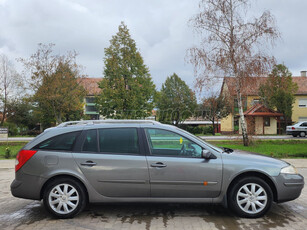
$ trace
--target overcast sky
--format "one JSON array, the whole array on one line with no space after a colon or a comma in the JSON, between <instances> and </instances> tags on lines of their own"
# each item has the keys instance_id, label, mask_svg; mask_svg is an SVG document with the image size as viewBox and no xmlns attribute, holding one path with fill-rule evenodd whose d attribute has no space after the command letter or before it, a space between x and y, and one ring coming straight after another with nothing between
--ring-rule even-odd
<instances>
[{"instance_id":1,"label":"overcast sky","mask_svg":"<svg viewBox=\"0 0 307 230\"><path fill-rule=\"evenodd\" d=\"M136 42L137 46L140 51L158 89L169 75L175 72L192 87L194 86L194 79L193 67L185 62L186 50L197 43L197 36L193 34L193 30L188 25L188 20L197 13L199 0L47 0L0 0L0 53L4 53L14 60L19 57L28 57L37 50L37 43L56 43L55 52L63 54L69 50L76 50L79 54L77 62L85 67L84 73L91 77L102 77L103 66L104 48L109 46L109 41L116 32L121 21L126 22L132 37ZM294 75L300 75L300 70L307 70L307 31L306 20L307 0L257 0L252 10L258 16L265 10L270 10L276 18L277 24L282 34L282 39L278 41L271 54L276 57L278 62L286 64ZM15 63L15 64L20 71L20 64Z\"/></svg>"}]
</instances>

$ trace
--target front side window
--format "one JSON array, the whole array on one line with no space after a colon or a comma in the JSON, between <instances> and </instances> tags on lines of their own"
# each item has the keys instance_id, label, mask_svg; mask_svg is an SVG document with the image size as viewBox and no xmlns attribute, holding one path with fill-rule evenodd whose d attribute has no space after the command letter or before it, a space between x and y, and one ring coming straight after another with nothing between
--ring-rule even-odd
<instances>
[{"instance_id":1,"label":"front side window","mask_svg":"<svg viewBox=\"0 0 307 230\"><path fill-rule=\"evenodd\" d=\"M148 142L150 147L151 155L165 156L184 157L191 157L200 158L202 154L202 148L198 145L182 136L176 133L164 130L158 129L145 129Z\"/></svg>"},{"instance_id":2,"label":"front side window","mask_svg":"<svg viewBox=\"0 0 307 230\"><path fill-rule=\"evenodd\" d=\"M79 131L77 132L72 132L59 135L48 139L35 146L33 149L52 150L57 150L72 151L72 149L76 139L81 132Z\"/></svg>"},{"instance_id":3,"label":"front side window","mask_svg":"<svg viewBox=\"0 0 307 230\"><path fill-rule=\"evenodd\" d=\"M100 152L109 153L116 153L135 154L139 154L139 149L138 140L137 129L135 128L114 128L110 129L106 128L107 129L100 129L99 132L99 140Z\"/></svg>"}]
</instances>

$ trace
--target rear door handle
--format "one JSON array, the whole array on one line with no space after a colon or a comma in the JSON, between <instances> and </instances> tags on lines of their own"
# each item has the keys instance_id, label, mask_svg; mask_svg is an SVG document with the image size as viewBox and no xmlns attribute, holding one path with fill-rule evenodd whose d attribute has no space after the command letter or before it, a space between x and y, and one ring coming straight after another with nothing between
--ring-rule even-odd
<instances>
[{"instance_id":1,"label":"rear door handle","mask_svg":"<svg viewBox=\"0 0 307 230\"><path fill-rule=\"evenodd\" d=\"M162 168L168 166L166 165L165 164L161 162L156 162L158 163L152 163L151 166L152 167Z\"/></svg>"},{"instance_id":2,"label":"rear door handle","mask_svg":"<svg viewBox=\"0 0 307 230\"><path fill-rule=\"evenodd\" d=\"M92 161L87 161L83 163L80 164L83 166L87 166L91 167L96 165L96 163Z\"/></svg>"}]
</instances>

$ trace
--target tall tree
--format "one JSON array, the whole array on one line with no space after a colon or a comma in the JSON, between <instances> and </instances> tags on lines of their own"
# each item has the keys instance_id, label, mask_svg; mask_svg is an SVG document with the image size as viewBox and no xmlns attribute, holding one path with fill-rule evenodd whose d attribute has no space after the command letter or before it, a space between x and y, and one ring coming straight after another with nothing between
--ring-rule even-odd
<instances>
[{"instance_id":1,"label":"tall tree","mask_svg":"<svg viewBox=\"0 0 307 230\"><path fill-rule=\"evenodd\" d=\"M96 98L96 102L99 108L100 114L108 118L143 118L148 116L151 114L153 107L153 98L155 91L155 86L151 78L148 68L144 63L143 59L140 53L137 49L135 41L131 38L127 26L122 22L118 28L119 32L111 38L109 47L105 49L104 68L104 77L100 83L101 93Z\"/></svg>"},{"instance_id":2,"label":"tall tree","mask_svg":"<svg viewBox=\"0 0 307 230\"><path fill-rule=\"evenodd\" d=\"M285 65L281 64L277 64L279 65L275 65L266 82L260 86L259 91L260 99L262 103L268 107L277 111L284 114L285 118L285 126L287 125L287 121L291 120L292 114L293 103L295 102L295 97L294 95L297 91L298 87L296 83L292 81L292 74Z\"/></svg>"},{"instance_id":3,"label":"tall tree","mask_svg":"<svg viewBox=\"0 0 307 230\"><path fill-rule=\"evenodd\" d=\"M18 94L18 89L22 86L22 82L20 76L15 69L13 63L9 60L7 56L1 53L0 58L0 104L2 115L0 123L2 126L6 118L8 111L8 104L11 103L10 100L12 101L12 97L16 97Z\"/></svg>"},{"instance_id":4,"label":"tall tree","mask_svg":"<svg viewBox=\"0 0 307 230\"><path fill-rule=\"evenodd\" d=\"M212 123L212 134L215 135L215 125L214 123L221 119L226 117L230 114L231 110L231 104L227 98L223 95L213 95L209 97L204 99L202 105L203 113L204 118L210 120Z\"/></svg>"},{"instance_id":5,"label":"tall tree","mask_svg":"<svg viewBox=\"0 0 307 230\"><path fill-rule=\"evenodd\" d=\"M53 117L58 125L70 113L83 110L83 101L86 91L78 82L82 80L82 76L80 73L80 66L76 64L76 52L69 52L65 55L53 55L52 52L53 52L52 48L55 44L44 45L40 43L38 49L29 59L19 59L24 65L26 71L30 72L30 78L28 80L29 87L34 93L33 100L37 103L39 111L43 114L52 114Z\"/></svg>"},{"instance_id":6,"label":"tall tree","mask_svg":"<svg viewBox=\"0 0 307 230\"><path fill-rule=\"evenodd\" d=\"M167 123L171 123L177 126L181 122L194 115L194 111L197 106L196 98L194 93L182 79L178 75L174 73L174 74L168 77L163 85L161 90L158 95L157 104L158 109L159 109L158 113L158 117L159 121L165 122Z\"/></svg>"},{"instance_id":7,"label":"tall tree","mask_svg":"<svg viewBox=\"0 0 307 230\"><path fill-rule=\"evenodd\" d=\"M241 91L243 85L253 76L260 76L268 71L274 62L274 58L265 53L266 44L272 44L275 39L279 37L279 33L275 25L274 19L270 12L266 11L258 18L251 17L246 13L249 5L249 0L202 0L199 5L200 12L190 20L191 24L201 36L200 46L189 49L190 62L194 64L196 74L198 75L197 81L200 88L208 84L209 81L216 80L217 76L230 76L235 78L235 87L238 104L243 137L244 145L248 145L248 138L246 124L243 112L243 107Z\"/></svg>"}]
</instances>

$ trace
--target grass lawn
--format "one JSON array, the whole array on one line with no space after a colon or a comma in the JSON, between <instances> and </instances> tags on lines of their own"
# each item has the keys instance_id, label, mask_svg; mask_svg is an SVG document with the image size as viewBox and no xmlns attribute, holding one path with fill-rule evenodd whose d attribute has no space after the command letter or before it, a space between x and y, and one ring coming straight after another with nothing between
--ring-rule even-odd
<instances>
[{"instance_id":1,"label":"grass lawn","mask_svg":"<svg viewBox=\"0 0 307 230\"><path fill-rule=\"evenodd\" d=\"M246 147L242 145L242 142L234 141L211 141L211 143L217 146L221 146L226 147L233 149L238 149L253 152L259 153L278 158L307 158L307 141L291 140L257 140L251 145Z\"/></svg>"},{"instance_id":2,"label":"grass lawn","mask_svg":"<svg viewBox=\"0 0 307 230\"><path fill-rule=\"evenodd\" d=\"M6 142L0 142L0 159L4 159L5 152L7 147L11 150L11 158L15 158L18 152L27 142L8 142L8 146Z\"/></svg>"}]
</instances>

